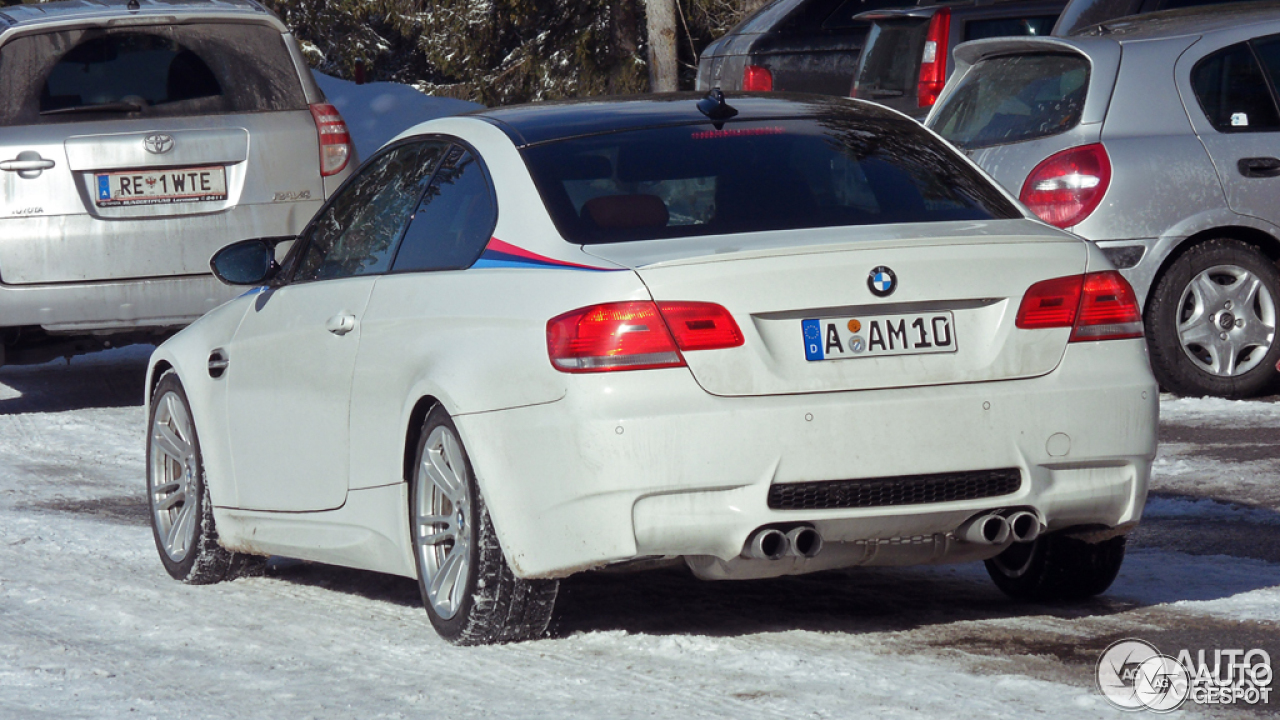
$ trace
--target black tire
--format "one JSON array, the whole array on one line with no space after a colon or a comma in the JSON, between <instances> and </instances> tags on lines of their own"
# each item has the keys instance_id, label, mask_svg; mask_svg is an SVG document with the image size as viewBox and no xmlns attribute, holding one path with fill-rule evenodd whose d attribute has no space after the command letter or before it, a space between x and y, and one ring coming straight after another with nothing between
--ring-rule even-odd
<instances>
[{"instance_id":1,"label":"black tire","mask_svg":"<svg viewBox=\"0 0 1280 720\"><path fill-rule=\"evenodd\" d=\"M1125 536L1119 536L1096 544L1056 533L1041 536L1031 543L1015 543L995 557L985 561L987 571L999 589L1014 599L1037 601L1061 601L1082 600L1104 593L1115 580L1123 561L1126 542Z\"/></svg>"},{"instance_id":2,"label":"black tire","mask_svg":"<svg viewBox=\"0 0 1280 720\"><path fill-rule=\"evenodd\" d=\"M1210 395L1238 399L1266 393L1280 377L1275 368L1280 356L1280 345L1275 336L1277 310L1280 306L1280 269L1256 247L1238 240L1221 238L1198 243L1177 258L1158 279L1145 311L1145 325L1153 372L1163 388L1176 394L1194 396ZM1203 275L1225 292L1242 287L1249 276L1261 281L1260 290L1245 307L1225 305L1232 300L1226 296L1209 305L1192 287ZM1179 323L1190 320L1188 327L1214 333L1202 344L1179 336ZM1264 339L1269 324L1270 338Z\"/></svg>"},{"instance_id":3,"label":"black tire","mask_svg":"<svg viewBox=\"0 0 1280 720\"><path fill-rule=\"evenodd\" d=\"M153 535L160 558L167 572L174 578L188 584L199 585L216 583L241 573L250 574L265 565L265 559L235 554L220 546L212 512L212 505L204 476L199 443L187 396L175 371L167 371L157 383L150 409L146 447L147 469L147 491Z\"/></svg>"},{"instance_id":4,"label":"black tire","mask_svg":"<svg viewBox=\"0 0 1280 720\"><path fill-rule=\"evenodd\" d=\"M432 625L443 638L456 645L479 645L529 640L545 636L551 620L559 585L557 580L527 580L516 577L505 559L458 431L445 410L437 405L427 416L418 438L410 487L410 522L412 542L423 603ZM465 561L465 566L455 570L452 564ZM442 480L433 482L433 471ZM449 580L451 569L455 579Z\"/></svg>"}]
</instances>

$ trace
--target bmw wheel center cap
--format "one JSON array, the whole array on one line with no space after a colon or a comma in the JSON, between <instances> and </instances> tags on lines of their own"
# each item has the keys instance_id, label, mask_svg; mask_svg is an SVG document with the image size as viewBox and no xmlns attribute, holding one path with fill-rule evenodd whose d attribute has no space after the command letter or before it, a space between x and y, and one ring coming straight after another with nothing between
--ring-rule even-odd
<instances>
[{"instance_id":1,"label":"bmw wheel center cap","mask_svg":"<svg viewBox=\"0 0 1280 720\"><path fill-rule=\"evenodd\" d=\"M867 284L872 294L878 297L886 297L892 294L896 289L898 285L896 275L891 269L886 266L878 266L870 271L867 280Z\"/></svg>"}]
</instances>

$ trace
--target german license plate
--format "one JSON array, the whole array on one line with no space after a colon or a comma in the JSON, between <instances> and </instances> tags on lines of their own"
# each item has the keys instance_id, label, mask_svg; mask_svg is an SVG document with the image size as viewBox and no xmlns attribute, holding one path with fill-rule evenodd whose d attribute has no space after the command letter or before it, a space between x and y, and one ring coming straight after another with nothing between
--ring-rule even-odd
<instances>
[{"instance_id":1,"label":"german license plate","mask_svg":"<svg viewBox=\"0 0 1280 720\"><path fill-rule=\"evenodd\" d=\"M220 201L228 199L224 166L187 168L162 170L102 173L96 175L96 203L99 207L168 204L189 202Z\"/></svg>"},{"instance_id":2,"label":"german license plate","mask_svg":"<svg viewBox=\"0 0 1280 720\"><path fill-rule=\"evenodd\" d=\"M801 320L806 359L810 361L955 352L957 345L952 314L948 311L930 313L810 319Z\"/></svg>"}]
</instances>

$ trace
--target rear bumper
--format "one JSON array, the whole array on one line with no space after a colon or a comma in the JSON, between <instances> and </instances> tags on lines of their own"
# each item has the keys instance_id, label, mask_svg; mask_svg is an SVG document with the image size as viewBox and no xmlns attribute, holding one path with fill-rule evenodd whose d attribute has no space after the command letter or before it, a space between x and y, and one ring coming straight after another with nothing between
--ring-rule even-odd
<instances>
[{"instance_id":1,"label":"rear bumper","mask_svg":"<svg viewBox=\"0 0 1280 720\"><path fill-rule=\"evenodd\" d=\"M208 311L243 292L243 288L234 288L220 283L211 275L185 276L109 282L20 285L0 284L0 327L40 326L53 333L82 334L105 332L122 332L139 328L185 326Z\"/></svg>"},{"instance_id":2,"label":"rear bumper","mask_svg":"<svg viewBox=\"0 0 1280 720\"><path fill-rule=\"evenodd\" d=\"M565 398L553 403L456 418L508 559L521 577L556 577L599 565L645 556L687 556L706 566L737 560L750 533L764 524L807 523L820 530L828 545L816 559L788 561L730 576L800 572L851 565L955 561L992 555L999 547L969 545L946 538L961 522L986 509L1020 507L1034 509L1050 531L1084 525L1125 528L1140 519L1156 442L1158 396L1142 340L1072 344L1058 369L1043 377L1014 381L904 389L738 398L715 397L702 391L684 368L575 377ZM772 484L981 470L1018 467L1023 479L1018 491L1001 497L928 504L832 510L771 510L766 499Z\"/></svg>"}]
</instances>

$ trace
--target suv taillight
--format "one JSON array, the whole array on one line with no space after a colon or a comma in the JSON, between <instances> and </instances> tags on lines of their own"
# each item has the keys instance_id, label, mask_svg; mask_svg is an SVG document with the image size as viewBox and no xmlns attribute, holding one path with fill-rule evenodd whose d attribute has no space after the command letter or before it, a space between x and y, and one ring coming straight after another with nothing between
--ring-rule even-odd
<instances>
[{"instance_id":1,"label":"suv taillight","mask_svg":"<svg viewBox=\"0 0 1280 720\"><path fill-rule=\"evenodd\" d=\"M1141 315L1135 293L1130 285L1117 271L1111 270L1081 275L1056 278L1039 282L1031 286L1024 295L1016 317L1016 327L1023 329L1073 327L1069 342L1134 338L1143 337Z\"/></svg>"},{"instance_id":2,"label":"suv taillight","mask_svg":"<svg viewBox=\"0 0 1280 720\"><path fill-rule=\"evenodd\" d=\"M316 103L309 106L318 133L320 146L320 170L322 176L327 177L341 172L346 166L352 154L352 142L348 128L340 113L333 105L326 103Z\"/></svg>"},{"instance_id":3,"label":"suv taillight","mask_svg":"<svg viewBox=\"0 0 1280 720\"><path fill-rule=\"evenodd\" d=\"M714 303L633 301L595 305L568 312L547 322L547 347L553 367L563 372L578 373L677 367L686 365L681 352L737 347L743 344L743 336L735 321L725 308Z\"/></svg>"},{"instance_id":4,"label":"suv taillight","mask_svg":"<svg viewBox=\"0 0 1280 720\"><path fill-rule=\"evenodd\" d=\"M772 91L773 87L773 80L771 72L768 68L756 65L745 65L743 73L742 91Z\"/></svg>"},{"instance_id":5,"label":"suv taillight","mask_svg":"<svg viewBox=\"0 0 1280 720\"><path fill-rule=\"evenodd\" d=\"M920 108L928 108L934 105L946 82L946 72L948 57L951 14L949 8L942 8L933 15L928 26L921 59L918 87L918 104Z\"/></svg>"},{"instance_id":6,"label":"suv taillight","mask_svg":"<svg viewBox=\"0 0 1280 720\"><path fill-rule=\"evenodd\" d=\"M1111 165L1103 144L1095 143L1062 151L1047 158L1035 167L1024 182L1019 198L1029 209L1044 221L1059 228L1067 228L1080 223L1096 209L1107 190L1111 177Z\"/></svg>"}]
</instances>

